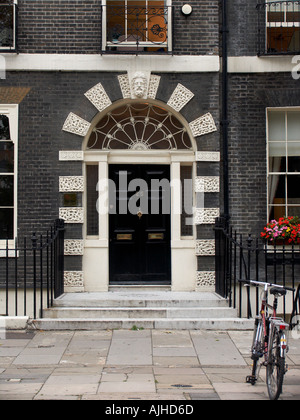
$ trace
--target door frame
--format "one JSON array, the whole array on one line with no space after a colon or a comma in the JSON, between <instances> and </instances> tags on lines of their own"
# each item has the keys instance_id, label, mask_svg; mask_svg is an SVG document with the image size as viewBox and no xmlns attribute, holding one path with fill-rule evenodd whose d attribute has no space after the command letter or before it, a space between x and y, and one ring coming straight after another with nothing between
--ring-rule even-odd
<instances>
[{"instance_id":1,"label":"door frame","mask_svg":"<svg viewBox=\"0 0 300 420\"><path fill-rule=\"evenodd\" d=\"M106 194L108 190L108 174L109 164L163 164L170 165L170 176L172 188L171 195L171 291L195 291L196 283L197 261L195 249L195 224L193 230L194 232L192 237L181 237L181 217L180 213L181 195L181 191L176 180L180 180L180 169L181 165L193 165L193 176L195 180L196 166L195 152L188 150L162 151L154 150L141 151L127 150L111 150L107 151L97 150L89 150L84 152L84 176L86 176L86 171L85 169L87 164L98 164L99 179L107 181ZM89 237L84 233L84 253L83 257L84 291L109 291L109 213L99 212L99 235L96 237ZM86 202L86 191L83 198L85 204ZM84 225L84 232L86 231L86 219Z\"/></svg>"}]
</instances>

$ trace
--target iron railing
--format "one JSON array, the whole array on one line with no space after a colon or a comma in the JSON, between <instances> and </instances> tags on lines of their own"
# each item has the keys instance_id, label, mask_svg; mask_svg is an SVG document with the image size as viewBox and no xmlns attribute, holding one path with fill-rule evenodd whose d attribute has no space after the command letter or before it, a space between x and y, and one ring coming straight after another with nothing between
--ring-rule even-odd
<instances>
[{"instance_id":1,"label":"iron railing","mask_svg":"<svg viewBox=\"0 0 300 420\"><path fill-rule=\"evenodd\" d=\"M0 293L1 315L10 316L17 316L21 314L25 316L37 317L43 317L43 311L45 307L50 308L53 304L53 300L64 293L64 221L58 218L51 227L44 235L37 235L34 232L29 240L26 236L22 241L16 238L12 247L8 238L5 246L0 251Z\"/></svg>"},{"instance_id":2,"label":"iron railing","mask_svg":"<svg viewBox=\"0 0 300 420\"><path fill-rule=\"evenodd\" d=\"M228 224L225 218L217 218L215 225L216 269L216 292L223 297L228 299L230 306L238 309L239 317L246 317L251 318L259 313L259 288L245 287L239 280L253 280L278 284L295 288L300 284L300 245L278 245L270 246L259 238L253 238L250 234L245 238L232 229ZM292 313L293 302L296 302L297 297L296 293L288 292L287 296L283 300L281 311L285 317ZM250 293L253 289L255 293Z\"/></svg>"},{"instance_id":3,"label":"iron railing","mask_svg":"<svg viewBox=\"0 0 300 420\"><path fill-rule=\"evenodd\" d=\"M296 54L300 53L300 0L290 0L288 1L270 1L258 4L257 6L258 16L258 55L273 55Z\"/></svg>"},{"instance_id":4,"label":"iron railing","mask_svg":"<svg viewBox=\"0 0 300 420\"><path fill-rule=\"evenodd\" d=\"M102 53L132 53L139 54L144 52L163 53L172 53L172 6L165 6L163 1L157 1L157 6L154 6L154 2L147 6L143 7L136 5L127 5L127 1L123 6L108 4L102 6Z\"/></svg>"},{"instance_id":5,"label":"iron railing","mask_svg":"<svg viewBox=\"0 0 300 420\"><path fill-rule=\"evenodd\" d=\"M294 299L292 312L291 314L291 318L290 322L291 328L297 328L300 333L300 285L299 283L296 294Z\"/></svg>"}]
</instances>

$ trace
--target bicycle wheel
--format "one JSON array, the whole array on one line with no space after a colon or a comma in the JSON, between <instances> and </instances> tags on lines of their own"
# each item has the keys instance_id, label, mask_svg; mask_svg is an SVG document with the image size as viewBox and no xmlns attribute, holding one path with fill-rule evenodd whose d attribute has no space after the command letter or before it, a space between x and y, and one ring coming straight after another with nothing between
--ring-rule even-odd
<instances>
[{"instance_id":1,"label":"bicycle wheel","mask_svg":"<svg viewBox=\"0 0 300 420\"><path fill-rule=\"evenodd\" d=\"M268 362L266 371L266 375L267 385L269 397L272 400L277 400L279 397L282 391L283 380L285 372L285 358L280 356L280 340L282 333L275 329L274 328L270 342L270 346L268 356Z\"/></svg>"}]
</instances>

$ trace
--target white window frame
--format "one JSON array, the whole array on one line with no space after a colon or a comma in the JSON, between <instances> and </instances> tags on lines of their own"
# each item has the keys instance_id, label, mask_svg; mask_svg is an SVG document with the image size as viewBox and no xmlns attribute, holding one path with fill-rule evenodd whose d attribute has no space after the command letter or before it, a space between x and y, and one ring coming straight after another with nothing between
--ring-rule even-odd
<instances>
[{"instance_id":1,"label":"white window frame","mask_svg":"<svg viewBox=\"0 0 300 420\"><path fill-rule=\"evenodd\" d=\"M134 54L134 48L137 44L135 42L131 42L125 41L119 44L115 44L112 42L108 42L107 39L107 0L102 0L102 51L105 52L107 47L118 47L122 53L122 48L128 49L128 47L132 47ZM167 48L167 52L173 51L172 50L172 0L165 0L165 4L168 8L168 12L167 39L166 43L162 44L156 44L159 46L163 46ZM138 46L142 48L145 47L155 47L155 43L149 42L140 42Z\"/></svg>"},{"instance_id":2,"label":"white window frame","mask_svg":"<svg viewBox=\"0 0 300 420\"><path fill-rule=\"evenodd\" d=\"M14 207L14 218L13 235L13 239L9 239L8 242L9 247L13 247L15 243L15 239L17 235L17 208L18 200L17 202L18 180L18 176L17 172L18 166L18 114L19 104L8 104L6 105L0 104L0 114L7 116L9 120L10 134L11 140L14 145ZM3 251L6 245L6 239L0 239L0 247ZM0 175L7 175L5 174L0 172ZM0 256L4 256L1 253Z\"/></svg>"},{"instance_id":3,"label":"white window frame","mask_svg":"<svg viewBox=\"0 0 300 420\"><path fill-rule=\"evenodd\" d=\"M269 112L285 112L285 158L288 159L288 151L287 147L288 143L287 138L287 112L298 112L300 117L300 107L282 107L276 108L270 107L266 109L266 119L267 151L266 149L267 157L267 221L269 221L269 216L271 208L276 207L285 207L285 215L288 216L288 207L300 207L300 204L289 204L288 200L287 177L293 175L300 176L300 168L298 172L289 172L287 166L283 172L270 171L270 164L269 145L271 141L269 138ZM271 175L285 176L285 203L281 204L275 205L269 202L269 187L270 189L269 180ZM300 143L300 132L299 134L299 140L292 140L296 143ZM300 155L300 149L299 151L299 157Z\"/></svg>"},{"instance_id":4,"label":"white window frame","mask_svg":"<svg viewBox=\"0 0 300 420\"><path fill-rule=\"evenodd\" d=\"M0 51L3 52L7 52L11 51L14 52L16 51L17 41L16 39L17 35L17 10L18 0L13 0L13 44L14 45L5 47L0 45ZM0 6L2 2L0 0ZM5 5L10 5L8 4L7 4Z\"/></svg>"}]
</instances>

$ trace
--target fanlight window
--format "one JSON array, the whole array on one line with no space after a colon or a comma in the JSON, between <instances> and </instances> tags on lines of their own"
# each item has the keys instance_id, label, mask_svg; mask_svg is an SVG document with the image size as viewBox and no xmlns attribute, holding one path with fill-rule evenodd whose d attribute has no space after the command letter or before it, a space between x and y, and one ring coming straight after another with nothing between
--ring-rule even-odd
<instances>
[{"instance_id":1,"label":"fanlight window","mask_svg":"<svg viewBox=\"0 0 300 420\"><path fill-rule=\"evenodd\" d=\"M154 149L163 150L192 149L192 144L188 132L179 120L171 113L167 110L149 103L135 103L122 106L110 112L103 117L93 130L88 142L87 149L96 149L100 150L119 149L144 150Z\"/></svg>"}]
</instances>

